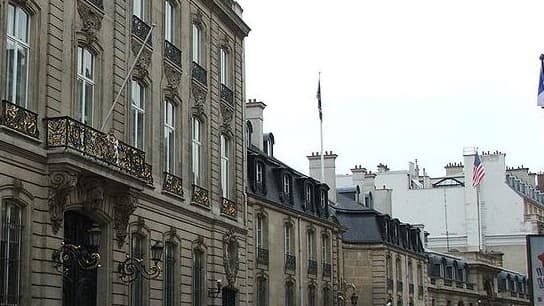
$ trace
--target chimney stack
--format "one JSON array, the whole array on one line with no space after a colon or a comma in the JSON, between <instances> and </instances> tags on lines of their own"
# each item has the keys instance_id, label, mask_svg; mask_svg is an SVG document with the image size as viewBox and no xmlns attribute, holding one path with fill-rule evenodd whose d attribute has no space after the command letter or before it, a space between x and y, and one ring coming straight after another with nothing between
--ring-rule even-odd
<instances>
[{"instance_id":1,"label":"chimney stack","mask_svg":"<svg viewBox=\"0 0 544 306\"><path fill-rule=\"evenodd\" d=\"M335 161L338 156L331 151L324 151L324 181L321 181L321 156L319 152L313 152L309 155L307 157L309 161L309 172L311 177L323 183L327 184L329 188L328 195L328 199L334 203L336 203L336 176Z\"/></svg>"},{"instance_id":2,"label":"chimney stack","mask_svg":"<svg viewBox=\"0 0 544 306\"><path fill-rule=\"evenodd\" d=\"M257 147L261 150L263 150L263 118L264 120L263 112L267 105L255 99L249 99L246 105L246 119L251 123L253 130L251 136L251 144Z\"/></svg>"}]
</instances>

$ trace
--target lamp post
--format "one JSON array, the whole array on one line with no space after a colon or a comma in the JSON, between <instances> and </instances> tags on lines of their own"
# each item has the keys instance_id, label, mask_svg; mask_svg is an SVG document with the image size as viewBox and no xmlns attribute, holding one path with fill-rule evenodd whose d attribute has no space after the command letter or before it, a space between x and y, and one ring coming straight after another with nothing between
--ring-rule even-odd
<instances>
[{"instance_id":1,"label":"lamp post","mask_svg":"<svg viewBox=\"0 0 544 306\"><path fill-rule=\"evenodd\" d=\"M351 304L355 306L356 304L357 306L359 296L357 295L356 291L356 287L353 283L349 283L344 280L343 280L341 285L341 289L338 293L338 298L337 296L338 302L339 304L344 305L344 303L348 295L348 290L351 289L352 293L350 297Z\"/></svg>"},{"instance_id":2,"label":"lamp post","mask_svg":"<svg viewBox=\"0 0 544 306\"><path fill-rule=\"evenodd\" d=\"M219 279L217 279L215 283L215 287L212 287L208 289L208 296L211 297L218 297L222 289L222 281Z\"/></svg>"},{"instance_id":3,"label":"lamp post","mask_svg":"<svg viewBox=\"0 0 544 306\"><path fill-rule=\"evenodd\" d=\"M96 250L100 247L100 242L101 230L96 224L87 231L88 235L87 247L61 242L60 248L54 251L52 255L52 260L57 270L66 275L71 270L78 266L82 269L87 270L92 270L101 267L100 260L101 260L100 255Z\"/></svg>"},{"instance_id":4,"label":"lamp post","mask_svg":"<svg viewBox=\"0 0 544 306\"><path fill-rule=\"evenodd\" d=\"M164 247L163 243L161 241L157 241L151 248L152 260L155 264L148 269L145 264L143 259L131 257L127 254L124 262L119 263L118 270L121 280L128 284L133 281L140 275L147 279L153 279L157 278L162 270L159 264L161 260Z\"/></svg>"}]
</instances>

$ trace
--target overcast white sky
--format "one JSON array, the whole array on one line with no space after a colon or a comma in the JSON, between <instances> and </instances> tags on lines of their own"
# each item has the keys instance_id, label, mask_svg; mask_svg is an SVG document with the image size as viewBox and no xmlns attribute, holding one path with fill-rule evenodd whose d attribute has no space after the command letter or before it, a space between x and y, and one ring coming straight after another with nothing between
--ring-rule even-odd
<instances>
[{"instance_id":1,"label":"overcast white sky","mask_svg":"<svg viewBox=\"0 0 544 306\"><path fill-rule=\"evenodd\" d=\"M442 175L445 163L462 160L463 146L477 146L482 150L507 152L506 160L509 166L526 165L533 171L544 170L544 110L536 106L540 53L544 52L544 0L459 0L453 1L431 0L274 0L238 0L244 9L244 18L253 30L246 41L246 63L247 97L259 99L269 106L265 111L265 131L275 133L275 156L300 171L308 173L307 153L319 150L319 124L316 96L318 70L322 71L321 82L323 107L325 150L332 150L339 155L336 165L338 174L348 173L352 165L359 164L373 170L380 161L396 170L407 169L407 162L416 158L431 176Z\"/></svg>"}]
</instances>

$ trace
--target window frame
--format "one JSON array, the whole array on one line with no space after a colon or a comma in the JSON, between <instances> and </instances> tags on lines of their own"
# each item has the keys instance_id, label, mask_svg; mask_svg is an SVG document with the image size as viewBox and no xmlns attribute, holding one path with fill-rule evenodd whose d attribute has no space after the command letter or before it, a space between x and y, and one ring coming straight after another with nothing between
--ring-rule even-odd
<instances>
[{"instance_id":1,"label":"window frame","mask_svg":"<svg viewBox=\"0 0 544 306\"><path fill-rule=\"evenodd\" d=\"M296 289L295 282L290 279L285 282L285 288L284 293L285 301L284 299L285 305L286 306L295 306L296 304L295 300L296 294Z\"/></svg>"},{"instance_id":2,"label":"window frame","mask_svg":"<svg viewBox=\"0 0 544 306\"><path fill-rule=\"evenodd\" d=\"M129 290L130 292L130 306L142 306L146 305L145 300L144 300L146 296L145 291L145 280L141 274L137 274L133 282L131 282ZM132 257L135 258L142 259L145 263L147 255L146 253L147 237L143 233L137 232L132 232L130 239L130 252ZM135 246L135 239L140 239L139 243L139 249L137 250L138 246ZM142 256L137 256L140 254Z\"/></svg>"},{"instance_id":3,"label":"window frame","mask_svg":"<svg viewBox=\"0 0 544 306\"><path fill-rule=\"evenodd\" d=\"M194 22L193 21L192 26L191 43L192 57L192 61L203 67L203 49L202 45L203 39L203 32L202 25L198 23Z\"/></svg>"},{"instance_id":4,"label":"window frame","mask_svg":"<svg viewBox=\"0 0 544 306\"><path fill-rule=\"evenodd\" d=\"M317 255L315 235L315 231L312 229L311 229L307 231L307 251L308 259L316 261L317 259Z\"/></svg>"},{"instance_id":5,"label":"window frame","mask_svg":"<svg viewBox=\"0 0 544 306\"><path fill-rule=\"evenodd\" d=\"M317 289L315 284L314 283L310 283L308 286L308 306L317 306Z\"/></svg>"},{"instance_id":6,"label":"window frame","mask_svg":"<svg viewBox=\"0 0 544 306\"><path fill-rule=\"evenodd\" d=\"M202 121L193 115L191 123L191 133L192 159L192 163L191 167L192 171L192 178L193 184L201 186L203 181L202 174L203 170L202 161L203 150L202 137Z\"/></svg>"},{"instance_id":7,"label":"window frame","mask_svg":"<svg viewBox=\"0 0 544 306\"><path fill-rule=\"evenodd\" d=\"M94 122L95 103L96 83L95 79L96 73L96 56L92 50L86 47L81 46L77 46L76 80L77 106L77 117L76 119L86 125L93 126ZM86 66L86 57L85 55L86 51L91 60L89 64L91 68L91 77L86 76L83 70ZM87 101L87 86L91 87L90 101ZM90 118L89 120L85 120L86 117ZM91 108L87 110L89 104Z\"/></svg>"},{"instance_id":8,"label":"window frame","mask_svg":"<svg viewBox=\"0 0 544 306\"><path fill-rule=\"evenodd\" d=\"M172 241L166 241L164 251L165 255L164 270L164 306L172 306L176 305L176 287L177 271L176 267L178 250L178 244ZM172 252L168 251L171 246L173 248ZM168 255L172 253L171 257Z\"/></svg>"},{"instance_id":9,"label":"window frame","mask_svg":"<svg viewBox=\"0 0 544 306\"><path fill-rule=\"evenodd\" d=\"M256 278L256 306L268 306L269 296L269 283L268 278L264 275L258 275Z\"/></svg>"},{"instance_id":10,"label":"window frame","mask_svg":"<svg viewBox=\"0 0 544 306\"><path fill-rule=\"evenodd\" d=\"M231 192L231 166L230 160L231 148L230 139L226 135L222 134L220 136L220 163L221 193L223 198L229 199Z\"/></svg>"},{"instance_id":11,"label":"window frame","mask_svg":"<svg viewBox=\"0 0 544 306\"><path fill-rule=\"evenodd\" d=\"M173 0L165 0L164 21L164 40L169 42L175 45L175 38L176 30L175 32L176 24L176 5Z\"/></svg>"},{"instance_id":12,"label":"window frame","mask_svg":"<svg viewBox=\"0 0 544 306\"><path fill-rule=\"evenodd\" d=\"M206 264L205 259L206 261L205 251L198 249L194 249L193 252L192 286L192 306L202 306L206 305L206 297L205 293L206 285L206 270L205 272Z\"/></svg>"},{"instance_id":13,"label":"window frame","mask_svg":"<svg viewBox=\"0 0 544 306\"><path fill-rule=\"evenodd\" d=\"M0 303L10 305L22 305L22 296L21 292L23 288L23 282L22 284L24 258L23 254L24 234L24 207L16 200L8 198L9 199L2 199L0 211L0 224L2 225L0 228L0 254L7 253L5 260L8 262L0 262L1 266L0 271L4 271L2 278L1 283L6 282L6 287L2 286L0 289ZM16 250L17 254L14 258L16 263L15 271L11 272L12 268L10 261L10 246L12 243L17 245ZM15 227L17 243L16 243L10 239L12 232L10 231L4 231L8 226L11 230ZM15 275L16 280L15 291L10 294L10 289L9 285L13 283L13 279L9 279ZM11 223L11 217L13 217L11 211L14 207L16 210L17 219L15 223ZM10 300L10 296L14 296L16 300L14 301ZM6 243L5 249L1 247Z\"/></svg>"},{"instance_id":14,"label":"window frame","mask_svg":"<svg viewBox=\"0 0 544 306\"><path fill-rule=\"evenodd\" d=\"M6 36L5 43L5 60L3 64L5 65L5 98L10 102L28 109L29 99L29 90L30 68L32 64L31 53L31 49L32 41L31 32L32 14L24 7L7 1L6 18L6 27L5 32ZM23 101L19 101L17 97L18 85L21 82L18 82L19 70L18 59L20 50L24 50L25 56L26 69L24 69L24 93ZM19 30L18 13L22 13L26 19L26 29L24 35L24 39L19 36ZM13 59L9 65L8 63L8 46L13 46ZM10 10L13 6L13 34L10 33ZM9 70L15 69L13 79L9 78ZM10 85L10 81L12 81L11 87Z\"/></svg>"},{"instance_id":15,"label":"window frame","mask_svg":"<svg viewBox=\"0 0 544 306\"><path fill-rule=\"evenodd\" d=\"M267 242L267 219L265 215L261 213L257 215L256 226L256 244L257 248L266 249L268 249Z\"/></svg>"},{"instance_id":16,"label":"window frame","mask_svg":"<svg viewBox=\"0 0 544 306\"><path fill-rule=\"evenodd\" d=\"M165 171L171 174L176 174L176 108L176 104L166 98L164 101L164 112L163 116L164 128L164 135L163 139L164 143L164 167Z\"/></svg>"},{"instance_id":17,"label":"window frame","mask_svg":"<svg viewBox=\"0 0 544 306\"><path fill-rule=\"evenodd\" d=\"M146 114L147 92L147 88L144 84L134 78L131 83L131 93L130 116L130 126L129 126L131 138L131 145L145 152L146 134ZM142 134L138 136L138 131L141 125ZM135 97L138 96L138 100L136 103ZM140 114L141 116L141 123L140 120Z\"/></svg>"},{"instance_id":18,"label":"window frame","mask_svg":"<svg viewBox=\"0 0 544 306\"><path fill-rule=\"evenodd\" d=\"M322 252L321 257L322 255L322 262L326 264L331 264L332 259L331 252L332 248L331 247L331 240L328 234L324 233L322 236L321 246Z\"/></svg>"},{"instance_id":19,"label":"window frame","mask_svg":"<svg viewBox=\"0 0 544 306\"><path fill-rule=\"evenodd\" d=\"M133 0L132 7L133 11L133 15L144 21L146 21L146 0ZM140 4L138 8L137 5L137 4Z\"/></svg>"},{"instance_id":20,"label":"window frame","mask_svg":"<svg viewBox=\"0 0 544 306\"><path fill-rule=\"evenodd\" d=\"M227 47L223 46L219 48L219 77L220 83L230 89L231 87L231 78L230 74L231 68L230 49Z\"/></svg>"},{"instance_id":21,"label":"window frame","mask_svg":"<svg viewBox=\"0 0 544 306\"><path fill-rule=\"evenodd\" d=\"M293 226L291 223L287 222L284 226L284 254L287 255L293 255L294 251L293 249L294 243L293 230Z\"/></svg>"}]
</instances>

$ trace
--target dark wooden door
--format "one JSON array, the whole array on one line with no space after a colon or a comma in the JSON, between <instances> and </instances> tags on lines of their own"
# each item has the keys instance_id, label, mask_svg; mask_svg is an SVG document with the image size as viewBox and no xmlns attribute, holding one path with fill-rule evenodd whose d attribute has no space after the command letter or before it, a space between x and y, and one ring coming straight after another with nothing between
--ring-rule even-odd
<instances>
[{"instance_id":1,"label":"dark wooden door","mask_svg":"<svg viewBox=\"0 0 544 306\"><path fill-rule=\"evenodd\" d=\"M97 269L87 270L82 269L76 261L68 267L63 280L63 306L96 306L97 280ZM66 244L71 244L87 248L88 242L88 230L93 226L93 221L88 217L75 212L66 212L64 216L64 240Z\"/></svg>"},{"instance_id":2,"label":"dark wooden door","mask_svg":"<svg viewBox=\"0 0 544 306\"><path fill-rule=\"evenodd\" d=\"M235 306L236 304L236 296L237 292L235 289L229 288L223 288L222 293L222 300L223 306Z\"/></svg>"}]
</instances>

